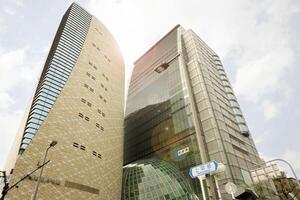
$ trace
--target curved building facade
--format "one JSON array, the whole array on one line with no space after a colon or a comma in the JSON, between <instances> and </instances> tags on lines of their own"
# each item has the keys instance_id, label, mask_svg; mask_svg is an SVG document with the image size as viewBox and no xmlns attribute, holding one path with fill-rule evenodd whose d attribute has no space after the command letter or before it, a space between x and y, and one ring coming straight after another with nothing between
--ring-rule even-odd
<instances>
[{"instance_id":1,"label":"curved building facade","mask_svg":"<svg viewBox=\"0 0 300 200\"><path fill-rule=\"evenodd\" d=\"M48 157L50 161L45 167L38 195L38 199L120 199L121 193L123 151L124 64L123 59L115 39L103 24L93 16L77 4L73 3L64 15L53 42L29 110L22 137L19 134L20 145L15 149L19 154L9 183L14 183L29 172L36 168L37 163L41 163L44 154L51 141L55 140L59 143L49 150ZM38 171L19 184L19 188L11 190L7 195L7 199L30 199L35 188ZM115 174L112 180L110 174Z\"/></svg>"},{"instance_id":2,"label":"curved building facade","mask_svg":"<svg viewBox=\"0 0 300 200\"><path fill-rule=\"evenodd\" d=\"M170 199L175 200L195 200L197 199L184 175L179 171L175 165L163 160L149 159L140 160L124 166L123 181L122 196L122 200L166 200Z\"/></svg>"}]
</instances>

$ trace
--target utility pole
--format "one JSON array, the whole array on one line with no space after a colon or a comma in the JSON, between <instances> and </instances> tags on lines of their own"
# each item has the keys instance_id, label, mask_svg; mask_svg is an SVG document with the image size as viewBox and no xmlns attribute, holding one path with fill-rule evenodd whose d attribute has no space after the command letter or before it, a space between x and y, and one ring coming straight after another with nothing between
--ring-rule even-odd
<instances>
[{"instance_id":1,"label":"utility pole","mask_svg":"<svg viewBox=\"0 0 300 200\"><path fill-rule=\"evenodd\" d=\"M5 197L8 192L9 191L15 187L21 182L27 178L39 169L42 168L42 167L50 162L50 160L48 160L48 161L44 163L45 164L39 166L34 170L23 177L18 181L10 187L9 188L9 184L7 180L6 173L5 171L0 171L2 172L4 176L0 176L4 178L4 182L5 184L2 191L2 195L0 199L0 200L4 200Z\"/></svg>"}]
</instances>

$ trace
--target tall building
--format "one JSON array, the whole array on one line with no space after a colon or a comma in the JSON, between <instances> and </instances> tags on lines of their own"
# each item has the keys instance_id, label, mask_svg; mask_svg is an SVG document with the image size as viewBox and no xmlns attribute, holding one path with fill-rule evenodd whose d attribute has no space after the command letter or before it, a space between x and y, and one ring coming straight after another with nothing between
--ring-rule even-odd
<instances>
[{"instance_id":1,"label":"tall building","mask_svg":"<svg viewBox=\"0 0 300 200\"><path fill-rule=\"evenodd\" d=\"M73 3L63 16L46 61L27 115L24 121L24 125L18 135L13 155L18 154L10 182L12 184L28 173L36 168L37 164L41 164L43 156L51 141L55 140L59 143L48 151L49 162L45 167L38 195L38 199L121 199L123 153L124 93L124 63L116 41L106 27L97 19L77 4ZM31 199L39 171L20 183L18 189L11 190L7 195L8 199ZM8 166L14 166L13 158Z\"/></svg>"},{"instance_id":2,"label":"tall building","mask_svg":"<svg viewBox=\"0 0 300 200\"><path fill-rule=\"evenodd\" d=\"M251 184L250 168L261 161L237 101L218 55L191 30L186 30L178 24L135 62L128 93L125 118L124 155L124 165L146 158L154 158L168 161L174 163L185 175L189 180L198 196L202 195L198 180L193 180L187 175L190 167L213 160L223 163L226 167L226 171L218 177L222 195L224 199L230 199L224 189L224 184L230 181L236 184L241 188L245 184ZM206 182L210 199L217 199L215 180L211 176Z\"/></svg>"}]
</instances>

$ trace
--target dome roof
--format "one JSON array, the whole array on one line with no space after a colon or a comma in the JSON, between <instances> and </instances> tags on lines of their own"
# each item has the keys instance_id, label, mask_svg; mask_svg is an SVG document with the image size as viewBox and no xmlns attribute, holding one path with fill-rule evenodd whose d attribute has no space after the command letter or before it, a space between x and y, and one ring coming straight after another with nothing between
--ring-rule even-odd
<instances>
[{"instance_id":1,"label":"dome roof","mask_svg":"<svg viewBox=\"0 0 300 200\"><path fill-rule=\"evenodd\" d=\"M177 169L175 165L166 161L153 159L146 159L131 163L123 167L123 179L122 196L122 200L165 200L169 199L176 200L181 200L191 199L191 196L195 196L194 195L191 188L188 182L182 173Z\"/></svg>"}]
</instances>

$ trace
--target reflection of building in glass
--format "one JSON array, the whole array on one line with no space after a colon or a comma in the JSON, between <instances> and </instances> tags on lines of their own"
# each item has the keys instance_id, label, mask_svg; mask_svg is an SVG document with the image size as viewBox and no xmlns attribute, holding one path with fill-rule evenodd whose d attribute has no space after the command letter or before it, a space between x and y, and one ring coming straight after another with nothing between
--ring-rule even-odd
<instances>
[{"instance_id":1,"label":"reflection of building in glass","mask_svg":"<svg viewBox=\"0 0 300 200\"><path fill-rule=\"evenodd\" d=\"M185 30L178 25L159 41L139 59L135 63L129 89L126 108L124 148L125 152L124 163L128 164L144 158L154 158L170 161L176 164L191 182L196 193L200 194L200 186L197 180L192 180L188 176L188 170L192 166L212 160L224 163L227 171L218 178L222 194L227 198L224 189L224 183L231 181L241 187L245 184L251 184L251 177L248 169L261 161L258 154L236 99L219 58L192 30ZM211 188L210 193L216 200L215 183L210 177L206 183Z\"/></svg>"},{"instance_id":2,"label":"reflection of building in glass","mask_svg":"<svg viewBox=\"0 0 300 200\"><path fill-rule=\"evenodd\" d=\"M57 145L49 151L48 158L51 162L46 165L37 199L120 199L121 193L123 154L123 125L124 119L123 115L124 81L124 67L123 60L115 40L107 28L98 20L74 2L64 15L55 37L36 89L23 129L18 136L18 141L13 150L15 155L19 154L10 182L14 183L27 173L35 169L38 162L40 163L46 149L52 140L58 141ZM36 184L36 180L39 170L29 178L20 183L18 189L11 190L8 194L8 199L30 199ZM11 160L9 167L14 166L15 160ZM113 173L114 179L110 178Z\"/></svg>"},{"instance_id":3,"label":"reflection of building in glass","mask_svg":"<svg viewBox=\"0 0 300 200\"><path fill-rule=\"evenodd\" d=\"M124 166L123 177L122 200L138 199L140 200L163 199L178 199L186 200L190 199L193 195L192 190L188 182L181 172L174 165L162 160L147 159L145 160L141 160Z\"/></svg>"}]
</instances>

